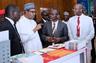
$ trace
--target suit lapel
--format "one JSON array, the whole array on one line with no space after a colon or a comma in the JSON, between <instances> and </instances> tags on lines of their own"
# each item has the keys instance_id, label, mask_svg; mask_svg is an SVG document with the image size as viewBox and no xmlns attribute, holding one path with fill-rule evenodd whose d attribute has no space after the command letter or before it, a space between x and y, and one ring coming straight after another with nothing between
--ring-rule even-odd
<instances>
[{"instance_id":1,"label":"suit lapel","mask_svg":"<svg viewBox=\"0 0 96 63\"><path fill-rule=\"evenodd\" d=\"M61 25L60 24L60 20L57 25L57 28L55 32L54 33L55 36L59 36L58 35Z\"/></svg>"},{"instance_id":2,"label":"suit lapel","mask_svg":"<svg viewBox=\"0 0 96 63\"><path fill-rule=\"evenodd\" d=\"M50 21L48 26L49 28L49 33L52 37L52 22Z\"/></svg>"},{"instance_id":3,"label":"suit lapel","mask_svg":"<svg viewBox=\"0 0 96 63\"><path fill-rule=\"evenodd\" d=\"M57 28L55 33L58 33L58 29L59 30L61 25L60 24L60 20L57 25Z\"/></svg>"},{"instance_id":4,"label":"suit lapel","mask_svg":"<svg viewBox=\"0 0 96 63\"><path fill-rule=\"evenodd\" d=\"M9 22L10 21L5 18L5 22L6 20L7 24L11 25L9 26L13 28L11 29L14 29L13 25Z\"/></svg>"},{"instance_id":5,"label":"suit lapel","mask_svg":"<svg viewBox=\"0 0 96 63\"><path fill-rule=\"evenodd\" d=\"M5 22L6 21L8 25L9 22L9 24L12 29L13 31L14 29L14 31L20 40L21 40L18 32L15 26L14 28L13 26L6 18Z\"/></svg>"},{"instance_id":6,"label":"suit lapel","mask_svg":"<svg viewBox=\"0 0 96 63\"><path fill-rule=\"evenodd\" d=\"M60 21L59 20L57 27L57 31L56 29L57 33L60 28L62 26L60 25Z\"/></svg>"}]
</instances>

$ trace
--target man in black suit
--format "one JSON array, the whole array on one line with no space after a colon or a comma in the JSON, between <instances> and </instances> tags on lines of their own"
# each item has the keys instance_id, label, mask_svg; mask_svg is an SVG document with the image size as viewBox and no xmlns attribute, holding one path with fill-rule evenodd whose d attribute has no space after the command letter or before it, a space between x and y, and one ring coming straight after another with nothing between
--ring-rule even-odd
<instances>
[{"instance_id":1,"label":"man in black suit","mask_svg":"<svg viewBox=\"0 0 96 63\"><path fill-rule=\"evenodd\" d=\"M38 29L39 35L44 49L46 46L45 47L45 43L42 38L42 32L43 24L47 22L48 20L49 22L49 11L47 10L43 10L41 13L41 17L42 17L40 21L38 22L42 24L42 27L39 31Z\"/></svg>"},{"instance_id":2,"label":"man in black suit","mask_svg":"<svg viewBox=\"0 0 96 63\"><path fill-rule=\"evenodd\" d=\"M58 19L60 19L59 11L58 13L57 9L51 9L50 14L50 21L49 21L45 23L44 24L42 31L42 38L46 44L45 45L46 47L52 44L53 43L61 43L68 40L69 39L68 34L68 32L67 25L62 22Z\"/></svg>"},{"instance_id":3,"label":"man in black suit","mask_svg":"<svg viewBox=\"0 0 96 63\"><path fill-rule=\"evenodd\" d=\"M11 55L11 56L22 53L24 51L23 48L21 41L20 43L21 40L19 35L15 26L16 22L18 21L20 17L20 13L18 7L17 7L14 5L8 5L5 9L5 16L4 21L0 22L0 31L8 30L9 32L10 48L11 52L10 51Z\"/></svg>"}]
</instances>

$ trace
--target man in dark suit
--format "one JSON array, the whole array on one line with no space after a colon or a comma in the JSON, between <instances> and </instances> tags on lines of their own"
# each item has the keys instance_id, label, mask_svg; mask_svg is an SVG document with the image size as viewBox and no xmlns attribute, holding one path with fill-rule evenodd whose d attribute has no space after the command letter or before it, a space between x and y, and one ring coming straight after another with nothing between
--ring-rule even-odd
<instances>
[{"instance_id":1,"label":"man in dark suit","mask_svg":"<svg viewBox=\"0 0 96 63\"><path fill-rule=\"evenodd\" d=\"M22 53L23 51L23 47L21 41L20 43L21 40L19 35L15 26L16 22L18 21L20 17L20 13L18 7L17 7L14 5L8 5L5 9L5 16L4 21L0 22L0 31L8 30L9 32L10 48L11 52L10 51L11 55L11 56Z\"/></svg>"},{"instance_id":2,"label":"man in dark suit","mask_svg":"<svg viewBox=\"0 0 96 63\"><path fill-rule=\"evenodd\" d=\"M45 43L42 38L42 32L43 24L47 22L48 20L49 22L49 11L47 10L43 10L41 13L41 17L42 17L40 21L38 22L42 24L42 27L39 31L38 29L39 35L44 49L46 46L45 47Z\"/></svg>"},{"instance_id":3,"label":"man in dark suit","mask_svg":"<svg viewBox=\"0 0 96 63\"><path fill-rule=\"evenodd\" d=\"M42 30L42 38L46 44L45 45L46 47L52 44L53 43L61 43L68 40L69 39L68 34L68 32L67 25L62 22L58 19L60 19L59 11L58 13L57 9L51 9L50 14L50 21L49 21L45 23L44 22L44 26Z\"/></svg>"}]
</instances>

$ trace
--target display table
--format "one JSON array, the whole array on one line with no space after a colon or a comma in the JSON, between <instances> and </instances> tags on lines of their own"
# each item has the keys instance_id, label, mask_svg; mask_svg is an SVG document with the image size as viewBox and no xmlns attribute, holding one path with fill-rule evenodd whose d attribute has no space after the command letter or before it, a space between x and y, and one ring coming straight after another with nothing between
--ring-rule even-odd
<instances>
[{"instance_id":1,"label":"display table","mask_svg":"<svg viewBox=\"0 0 96 63\"><path fill-rule=\"evenodd\" d=\"M14 56L12 57L16 59L19 60L15 62L20 63L86 63L86 48L80 49L79 51L64 49L66 48L60 48L52 50L53 49L43 48L45 49L41 49L44 51L43 53L41 50L42 53L43 54L38 54L35 52L32 52L31 56L30 54L23 54ZM36 52L39 52L40 53L40 51L39 51ZM47 52L45 52L46 51L47 49ZM49 50L51 51L48 51Z\"/></svg>"}]
</instances>

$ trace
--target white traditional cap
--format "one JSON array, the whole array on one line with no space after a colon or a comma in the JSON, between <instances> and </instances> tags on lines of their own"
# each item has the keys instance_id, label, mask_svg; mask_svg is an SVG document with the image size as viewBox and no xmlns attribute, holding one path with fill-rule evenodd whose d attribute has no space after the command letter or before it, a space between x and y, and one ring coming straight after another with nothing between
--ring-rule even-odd
<instances>
[{"instance_id":1,"label":"white traditional cap","mask_svg":"<svg viewBox=\"0 0 96 63\"><path fill-rule=\"evenodd\" d=\"M33 3L26 3L24 6L24 10L34 9L35 8L35 4Z\"/></svg>"},{"instance_id":2,"label":"white traditional cap","mask_svg":"<svg viewBox=\"0 0 96 63\"><path fill-rule=\"evenodd\" d=\"M69 15L69 12L65 11L64 14L65 15Z\"/></svg>"}]
</instances>

